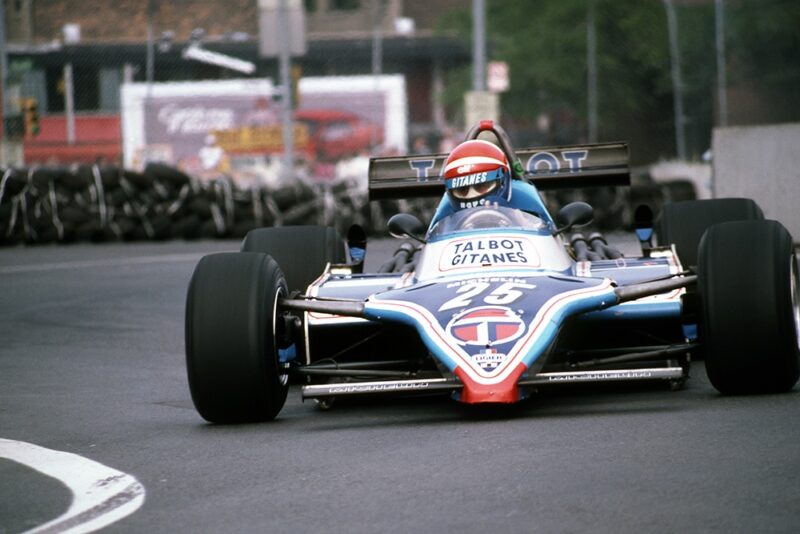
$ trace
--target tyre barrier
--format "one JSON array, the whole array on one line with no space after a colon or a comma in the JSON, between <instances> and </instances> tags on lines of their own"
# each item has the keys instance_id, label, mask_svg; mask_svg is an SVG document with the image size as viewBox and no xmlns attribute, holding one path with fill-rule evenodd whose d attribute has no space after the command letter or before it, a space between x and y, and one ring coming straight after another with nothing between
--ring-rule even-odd
<instances>
[{"instance_id":1,"label":"tyre barrier","mask_svg":"<svg viewBox=\"0 0 800 534\"><path fill-rule=\"evenodd\" d=\"M166 165L152 163L141 172L110 166L45 167L11 168L0 171L0 245L85 242L185 239L242 238L249 230L260 227L309 224L335 226L343 235L352 223L359 223L372 233L385 233L385 219L401 210L429 217L436 204L426 201L390 201L369 203L366 190L355 180L319 182L298 177L279 187L265 186L242 188L227 176L202 181Z\"/></svg>"},{"instance_id":2,"label":"tyre barrier","mask_svg":"<svg viewBox=\"0 0 800 534\"><path fill-rule=\"evenodd\" d=\"M211 180L201 180L165 164L151 163L142 172L111 166L87 165L68 167L40 166L0 170L0 246L23 244L184 239L242 238L249 230L260 227L295 225L333 226L344 236L351 224L361 224L370 235L386 235L386 220L395 213L410 213L429 221L440 199L434 198L369 202L364 180L348 179L320 181L307 178L300 174L280 186L239 187L229 176L221 175ZM632 224L631 206L643 201L656 206L655 196L651 193L637 199L633 194L599 190L544 195L549 204L557 206L579 197L595 205L595 225L602 229L628 227Z\"/></svg>"}]
</instances>

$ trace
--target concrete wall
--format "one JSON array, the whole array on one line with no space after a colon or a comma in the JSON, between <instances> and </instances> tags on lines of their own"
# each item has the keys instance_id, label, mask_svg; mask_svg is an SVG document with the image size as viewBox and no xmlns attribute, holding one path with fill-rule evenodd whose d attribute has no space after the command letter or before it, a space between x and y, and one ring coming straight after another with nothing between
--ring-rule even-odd
<instances>
[{"instance_id":1,"label":"concrete wall","mask_svg":"<svg viewBox=\"0 0 800 534\"><path fill-rule=\"evenodd\" d=\"M796 243L800 243L800 122L768 126L715 128L713 132L713 188L715 197L752 197L762 208L767 218L778 220L790 231Z\"/></svg>"}]
</instances>

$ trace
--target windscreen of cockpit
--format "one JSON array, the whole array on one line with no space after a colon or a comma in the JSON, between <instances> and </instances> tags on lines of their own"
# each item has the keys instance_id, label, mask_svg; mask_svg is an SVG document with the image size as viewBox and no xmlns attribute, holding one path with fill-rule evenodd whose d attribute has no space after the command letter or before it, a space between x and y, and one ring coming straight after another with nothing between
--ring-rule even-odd
<instances>
[{"instance_id":1,"label":"windscreen of cockpit","mask_svg":"<svg viewBox=\"0 0 800 534\"><path fill-rule=\"evenodd\" d=\"M516 229L532 231L541 231L546 230L547 226L543 220L532 214L516 209L504 207L477 207L458 211L438 221L428 234L428 240L434 240L453 233L474 230L499 229Z\"/></svg>"}]
</instances>

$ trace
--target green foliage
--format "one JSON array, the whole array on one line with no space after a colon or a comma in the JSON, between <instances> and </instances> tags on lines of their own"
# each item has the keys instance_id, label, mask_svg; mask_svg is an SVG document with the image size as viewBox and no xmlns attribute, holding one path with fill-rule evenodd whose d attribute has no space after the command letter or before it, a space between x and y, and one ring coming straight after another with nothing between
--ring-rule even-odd
<instances>
[{"instance_id":1,"label":"green foliage","mask_svg":"<svg viewBox=\"0 0 800 534\"><path fill-rule=\"evenodd\" d=\"M511 74L511 91L502 97L505 110L518 116L534 116L540 112L565 106L579 109L585 98L585 46L586 42L585 23L585 3L581 0L564 0L557 2L545 2L529 0L505 4L503 9L498 9L500 2L493 2L488 14L488 24L492 37L492 59L508 61Z\"/></svg>"},{"instance_id":2,"label":"green foliage","mask_svg":"<svg viewBox=\"0 0 800 534\"><path fill-rule=\"evenodd\" d=\"M796 0L740 0L726 3L727 42L732 82L759 83L765 85L768 90L796 91L800 81L800 2Z\"/></svg>"},{"instance_id":3,"label":"green foliage","mask_svg":"<svg viewBox=\"0 0 800 534\"><path fill-rule=\"evenodd\" d=\"M447 81L442 96L443 104L450 109L455 120L461 117L462 113L454 110L460 110L463 104L463 97L465 92L471 90L471 64L452 68L447 73ZM471 47L471 33L472 23L471 12L467 7L450 10L439 18L435 30L444 34L455 34L467 49Z\"/></svg>"},{"instance_id":4,"label":"green foliage","mask_svg":"<svg viewBox=\"0 0 800 534\"><path fill-rule=\"evenodd\" d=\"M652 98L657 98L671 91L670 64L665 14L659 2L635 0L597 0L598 74L601 90L600 101L618 110L635 112L650 107Z\"/></svg>"},{"instance_id":5,"label":"green foliage","mask_svg":"<svg viewBox=\"0 0 800 534\"><path fill-rule=\"evenodd\" d=\"M567 110L582 122L586 114L587 90L587 0L519 0L512 2L489 0L487 4L487 26L490 59L509 62L511 77L511 89L501 97L504 113L519 121L533 120L540 114ZM611 120L617 113L636 113L650 108L671 90L664 9L658 0L596 0L596 17L598 86L601 120ZM457 31L469 45L471 32L471 12L467 8L448 13L444 27ZM467 67L449 78L445 102L456 105L464 91L470 88L471 78Z\"/></svg>"},{"instance_id":6,"label":"green foliage","mask_svg":"<svg viewBox=\"0 0 800 534\"><path fill-rule=\"evenodd\" d=\"M571 132L577 139L585 130L587 110L587 2L594 1L597 47L598 99L600 140L633 139L645 146L649 157L674 155L674 127L671 66L665 5L661 0L487 0L488 59L509 62L512 88L501 96L503 112L509 122L532 124L541 113L574 123ZM787 95L796 93L800 80L800 0L725 0L728 78L730 87L742 84ZM714 123L717 73L715 46L714 2L687 2L673 0L677 17L686 130L690 154L698 155L708 148ZM445 101L452 109L460 108L463 92L471 88L471 71L469 66L449 72ZM469 2L464 8L449 13L440 27L457 32L470 48L472 25Z\"/></svg>"}]
</instances>

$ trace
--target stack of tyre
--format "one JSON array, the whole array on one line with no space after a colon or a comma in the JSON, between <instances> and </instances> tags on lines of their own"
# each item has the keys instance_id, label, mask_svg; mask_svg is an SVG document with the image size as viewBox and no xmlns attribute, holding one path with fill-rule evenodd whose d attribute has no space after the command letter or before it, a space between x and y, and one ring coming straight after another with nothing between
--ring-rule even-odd
<instances>
[{"instance_id":1,"label":"stack of tyre","mask_svg":"<svg viewBox=\"0 0 800 534\"><path fill-rule=\"evenodd\" d=\"M93 241L123 241L180 239L243 238L253 228L288 225L317 224L322 216L321 204L326 201L332 204L330 225L336 223L342 230L355 221L370 227L366 193L338 184L331 190L299 179L274 187L240 188L227 176L202 182L174 168L160 164L150 164L141 172L110 166L86 165L74 167L46 167L10 168L0 172L0 245Z\"/></svg>"}]
</instances>

